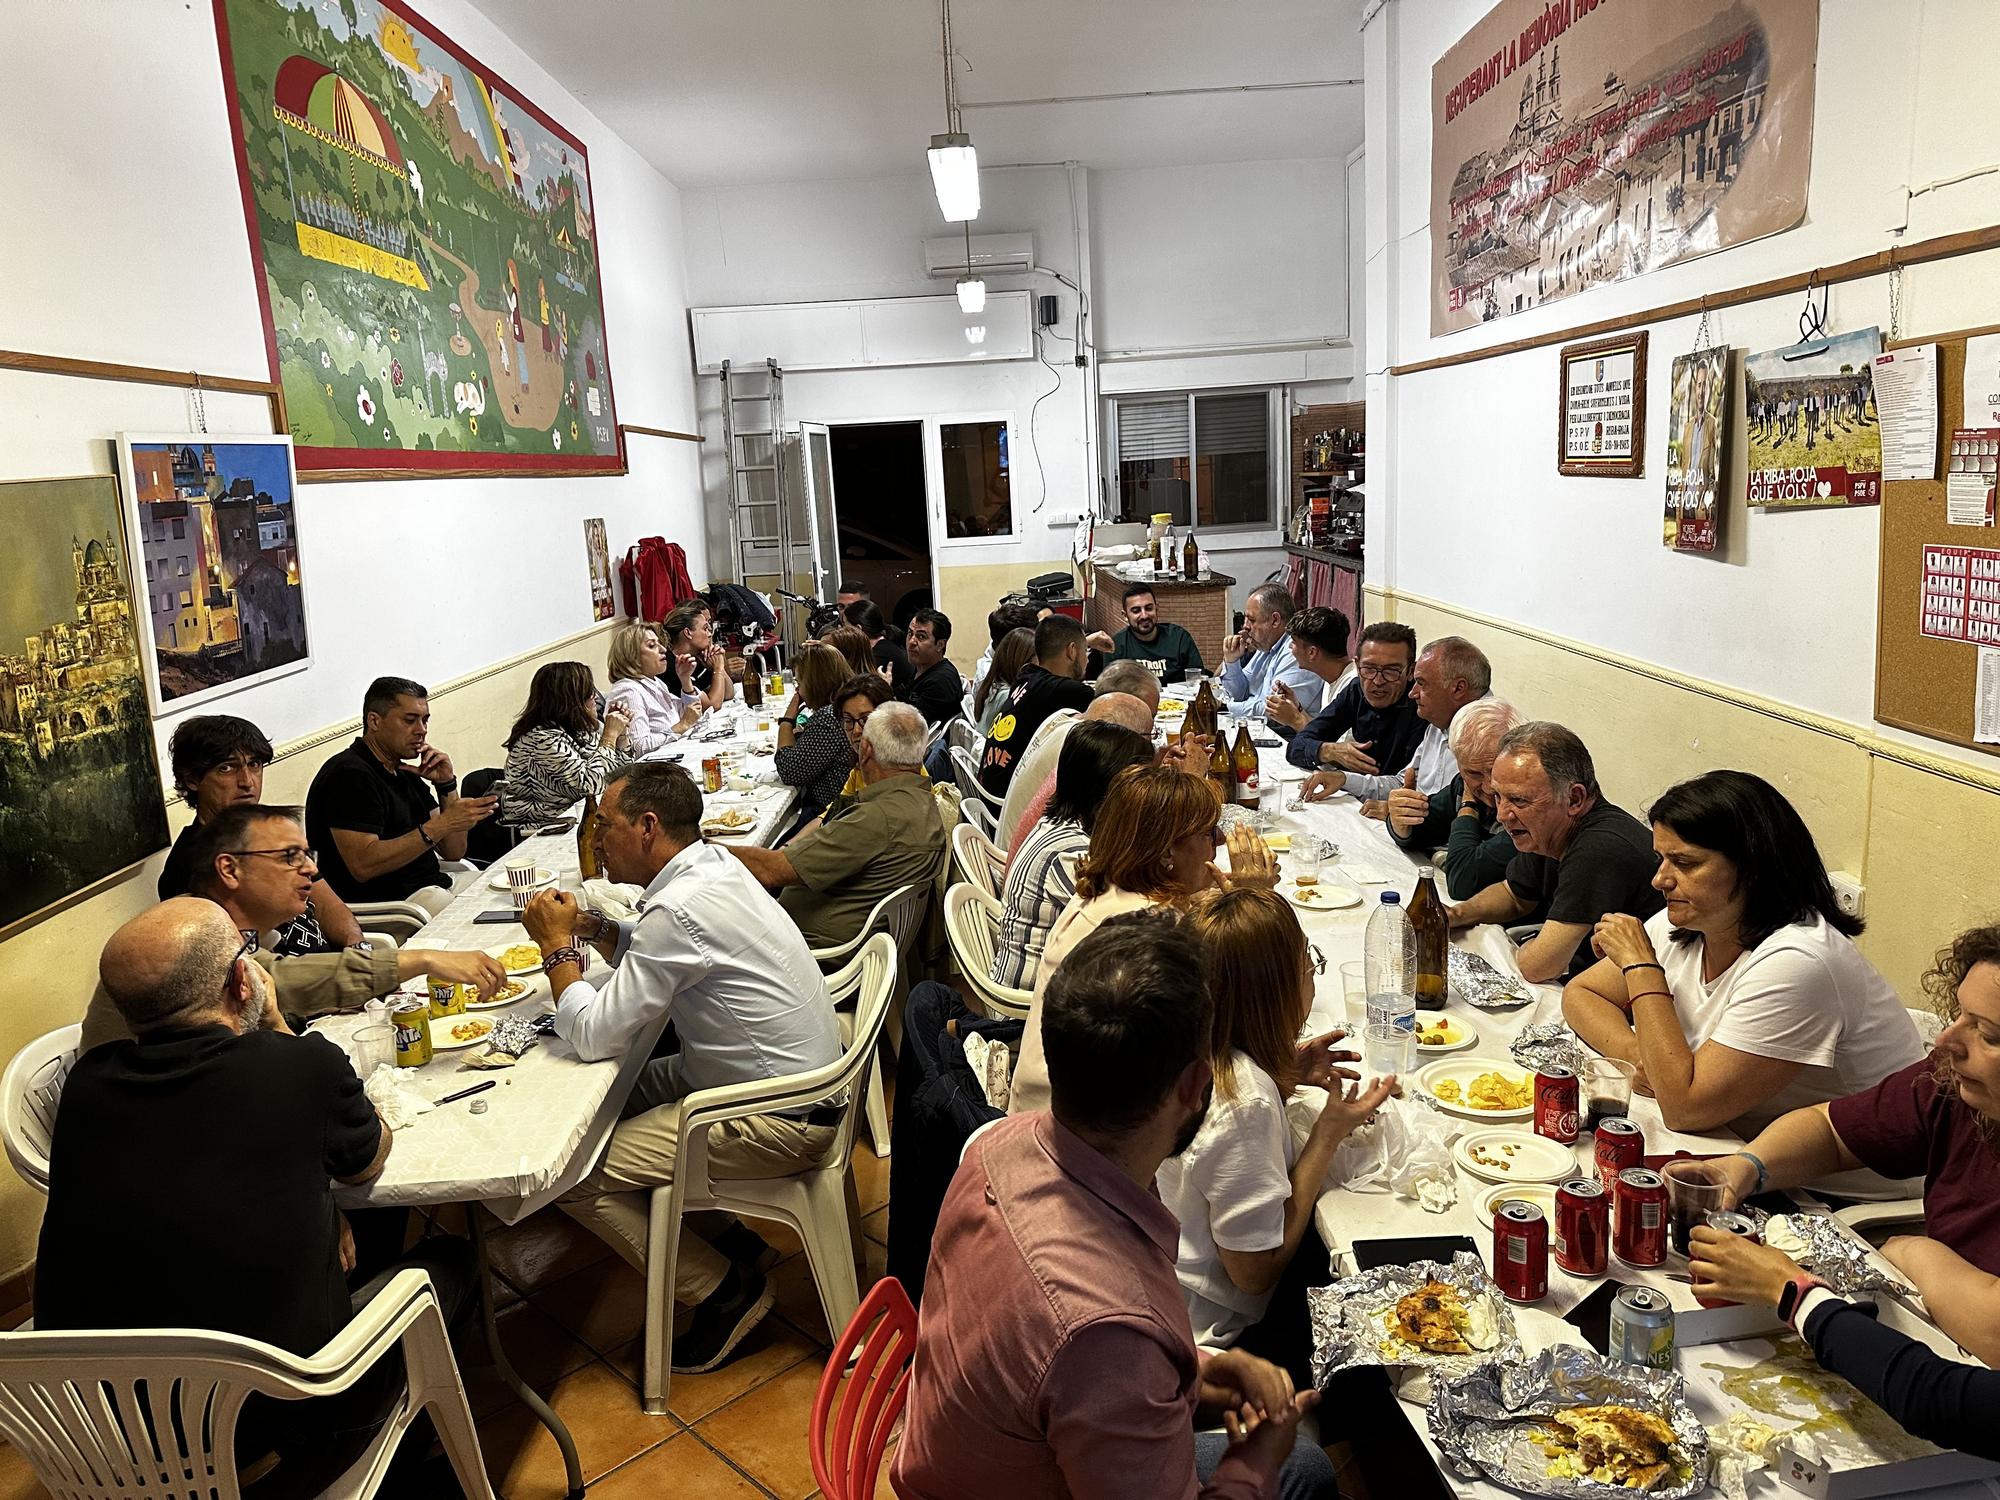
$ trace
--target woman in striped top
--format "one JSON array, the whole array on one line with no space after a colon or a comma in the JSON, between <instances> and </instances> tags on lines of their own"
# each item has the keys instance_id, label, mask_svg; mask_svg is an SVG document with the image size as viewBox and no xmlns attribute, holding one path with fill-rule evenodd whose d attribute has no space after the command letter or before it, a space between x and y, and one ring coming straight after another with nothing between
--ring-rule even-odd
<instances>
[{"instance_id":1,"label":"woman in striped top","mask_svg":"<svg viewBox=\"0 0 2000 1500\"><path fill-rule=\"evenodd\" d=\"M545 663L533 676L528 701L507 738L505 819L512 824L536 824L557 817L586 795L600 794L612 773L625 758L618 750L629 724L615 703L607 708L600 724L595 686L590 668L579 661Z\"/></svg>"}]
</instances>

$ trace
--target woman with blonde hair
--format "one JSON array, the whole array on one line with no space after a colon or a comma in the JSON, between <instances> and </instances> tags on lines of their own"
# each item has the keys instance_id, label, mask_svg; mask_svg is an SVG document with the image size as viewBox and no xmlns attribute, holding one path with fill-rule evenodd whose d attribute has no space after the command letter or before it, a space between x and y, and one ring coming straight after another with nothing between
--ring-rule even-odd
<instances>
[{"instance_id":1,"label":"woman with blonde hair","mask_svg":"<svg viewBox=\"0 0 2000 1500\"><path fill-rule=\"evenodd\" d=\"M1043 951L1010 1098L1010 1114L1049 1108L1050 1092L1041 1039L1041 1006L1048 982L1067 954L1109 918L1157 905L1183 906L1198 892L1215 887L1275 887L1279 874L1269 847L1248 823L1240 823L1227 835L1231 871L1225 876L1212 861L1224 839L1218 824L1222 800L1213 783L1168 766L1148 765L1127 768L1114 778L1093 826L1088 850L1077 866L1076 891L1052 928Z\"/></svg>"},{"instance_id":2,"label":"woman with blonde hair","mask_svg":"<svg viewBox=\"0 0 2000 1500\"><path fill-rule=\"evenodd\" d=\"M1238 1345L1288 1367L1310 1364L1304 1291L1312 1276L1286 1274L1311 1238L1314 1207L1340 1142L1371 1117L1393 1089L1394 1079L1378 1079L1364 1089L1340 1063L1356 1055L1332 1050L1343 1030L1299 1042L1311 1012L1315 978L1325 962L1309 944L1289 904L1268 888L1206 891L1192 899L1188 920L1203 948L1204 970L1216 1012L1210 1047L1214 1093L1207 1115L1187 1150L1163 1164L1156 1180L1161 1199L1181 1222L1177 1270L1198 1346L1213 1352ZM1286 1115L1287 1102L1302 1083L1329 1091L1303 1146L1296 1146Z\"/></svg>"},{"instance_id":3,"label":"woman with blonde hair","mask_svg":"<svg viewBox=\"0 0 2000 1500\"><path fill-rule=\"evenodd\" d=\"M661 678L668 659L657 627L642 622L628 621L614 629L606 662L612 685L607 695L607 711L615 709L630 723L624 748L635 757L642 756L681 737L698 723L704 708L698 699L691 704Z\"/></svg>"},{"instance_id":4,"label":"woman with blonde hair","mask_svg":"<svg viewBox=\"0 0 2000 1500\"><path fill-rule=\"evenodd\" d=\"M795 690L778 724L775 769L783 783L800 788L802 805L816 812L824 809L841 790L857 758L834 707L835 696L852 674L841 653L825 643L807 642L794 657Z\"/></svg>"},{"instance_id":5,"label":"woman with blonde hair","mask_svg":"<svg viewBox=\"0 0 2000 1500\"><path fill-rule=\"evenodd\" d=\"M867 637L859 628L843 624L830 629L821 638L821 642L836 650L848 664L850 674L878 671Z\"/></svg>"},{"instance_id":6,"label":"woman with blonde hair","mask_svg":"<svg viewBox=\"0 0 2000 1500\"><path fill-rule=\"evenodd\" d=\"M661 675L682 702L703 710L722 706L732 691L724 653L713 636L713 613L707 601L698 596L677 604L655 628L667 658Z\"/></svg>"}]
</instances>

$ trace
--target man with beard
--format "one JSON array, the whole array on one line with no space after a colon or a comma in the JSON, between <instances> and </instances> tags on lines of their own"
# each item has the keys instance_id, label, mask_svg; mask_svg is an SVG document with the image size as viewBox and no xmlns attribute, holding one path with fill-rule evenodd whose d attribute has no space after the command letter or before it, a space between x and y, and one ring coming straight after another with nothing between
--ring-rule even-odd
<instances>
[{"instance_id":1,"label":"man with beard","mask_svg":"<svg viewBox=\"0 0 2000 1500\"><path fill-rule=\"evenodd\" d=\"M1157 1168L1192 1142L1206 1114L1212 1078L1207 1049L1214 1016L1198 944L1171 914L1148 912L1113 918L1076 947L1049 982L1041 1031L1052 1099L1050 1112L1018 1114L987 1129L969 1144L940 1214L926 1281L906 1424L892 1477L903 1500L1021 1500L1025 1497L1303 1497L1337 1496L1334 1471L1322 1450L1296 1439L1298 1419L1318 1401L1275 1365L1235 1350L1204 1360L1196 1346L1174 1270L1180 1225L1153 1191ZM1202 1415L1222 1418L1226 1432L1195 1433Z\"/></svg>"},{"instance_id":2,"label":"man with beard","mask_svg":"<svg viewBox=\"0 0 2000 1500\"><path fill-rule=\"evenodd\" d=\"M357 1291L348 1288L354 1243L332 1197L332 1183L365 1183L381 1174L393 1142L340 1049L322 1038L294 1035L277 1007L273 988L226 912L212 900L171 898L124 924L102 949L99 977L133 1036L81 1055L67 1079L51 1145L51 1188L39 1246L35 1312L39 1330L190 1328L237 1334L304 1356L318 1352L393 1273L409 1265L428 1271L448 1320L467 1302L472 1269L466 1241L427 1239ZM259 1467L275 1448L285 1493L314 1494L335 1478L377 1429L403 1387L400 1361L388 1359L339 1395L304 1403L249 1400L236 1436L239 1461Z\"/></svg>"}]
</instances>

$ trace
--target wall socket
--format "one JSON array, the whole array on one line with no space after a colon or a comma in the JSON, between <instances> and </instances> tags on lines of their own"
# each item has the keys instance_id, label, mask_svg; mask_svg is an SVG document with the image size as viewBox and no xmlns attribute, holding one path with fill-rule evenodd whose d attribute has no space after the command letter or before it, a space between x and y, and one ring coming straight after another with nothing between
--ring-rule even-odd
<instances>
[{"instance_id":1,"label":"wall socket","mask_svg":"<svg viewBox=\"0 0 2000 1500\"><path fill-rule=\"evenodd\" d=\"M1858 919L1865 917L1865 888L1858 878L1844 871L1831 871L1829 877L1839 909L1848 915Z\"/></svg>"}]
</instances>

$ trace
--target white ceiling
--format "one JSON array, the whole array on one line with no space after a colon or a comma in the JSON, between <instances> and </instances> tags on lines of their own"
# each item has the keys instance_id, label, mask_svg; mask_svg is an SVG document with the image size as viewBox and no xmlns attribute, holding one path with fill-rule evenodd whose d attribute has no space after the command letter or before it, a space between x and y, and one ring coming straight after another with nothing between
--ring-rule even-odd
<instances>
[{"instance_id":1,"label":"white ceiling","mask_svg":"<svg viewBox=\"0 0 2000 1500\"><path fill-rule=\"evenodd\" d=\"M474 0L503 31L679 187L872 177L922 169L929 134L945 129L938 3L924 0ZM1362 142L1361 87L1288 88L1085 102L975 107L986 103L1361 78L1360 0L952 0L963 119L985 165L1074 160L1102 168L1346 155Z\"/></svg>"}]
</instances>

